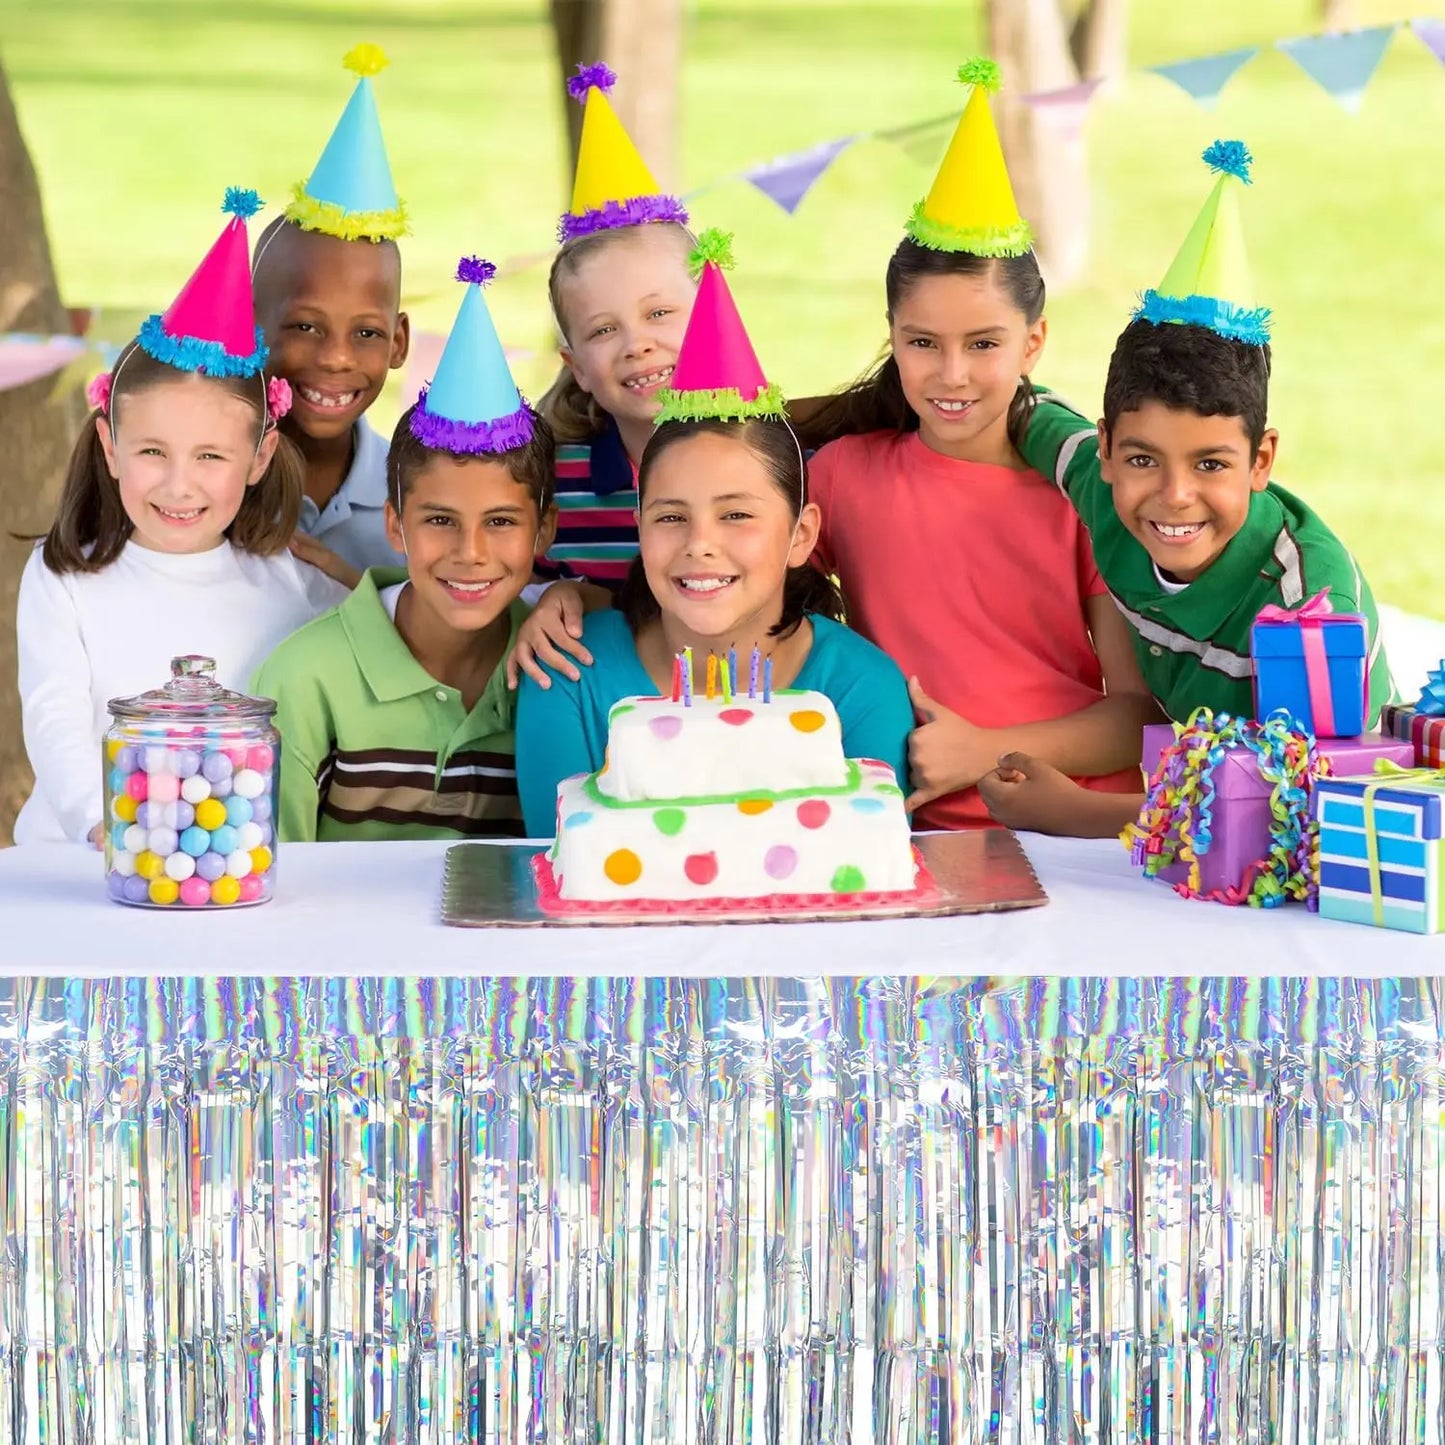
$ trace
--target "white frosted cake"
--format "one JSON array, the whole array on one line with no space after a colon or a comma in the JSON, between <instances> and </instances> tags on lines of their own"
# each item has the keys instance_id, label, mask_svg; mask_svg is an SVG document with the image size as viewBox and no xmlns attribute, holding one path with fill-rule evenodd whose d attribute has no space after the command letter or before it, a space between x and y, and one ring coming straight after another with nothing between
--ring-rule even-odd
<instances>
[{"instance_id":1,"label":"white frosted cake","mask_svg":"<svg viewBox=\"0 0 1445 1445\"><path fill-rule=\"evenodd\" d=\"M666 698L627 697L610 710L608 756L599 772L570 778L559 785L556 841L548 859L560 899L592 902L745 899L908 892L914 889L916 868L902 790L887 763L845 759L839 720L829 698L811 691L778 691L769 700L693 698L689 705Z\"/></svg>"}]
</instances>

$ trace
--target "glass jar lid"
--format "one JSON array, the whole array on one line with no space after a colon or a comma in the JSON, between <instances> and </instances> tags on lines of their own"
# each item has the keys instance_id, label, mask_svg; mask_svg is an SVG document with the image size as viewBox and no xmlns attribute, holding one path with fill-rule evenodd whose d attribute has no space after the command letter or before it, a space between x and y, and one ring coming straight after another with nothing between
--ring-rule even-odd
<instances>
[{"instance_id":1,"label":"glass jar lid","mask_svg":"<svg viewBox=\"0 0 1445 1445\"><path fill-rule=\"evenodd\" d=\"M212 658L196 655L174 657L171 664L172 679L162 687L128 698L111 699L107 704L109 712L118 720L206 722L260 721L272 717L277 706L274 701L233 692L219 685L214 678L216 663Z\"/></svg>"}]
</instances>

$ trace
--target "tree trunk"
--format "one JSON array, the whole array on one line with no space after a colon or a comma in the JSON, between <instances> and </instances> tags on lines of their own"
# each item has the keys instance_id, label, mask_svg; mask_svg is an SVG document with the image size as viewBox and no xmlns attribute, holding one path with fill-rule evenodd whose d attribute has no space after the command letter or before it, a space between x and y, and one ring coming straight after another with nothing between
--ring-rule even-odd
<instances>
[{"instance_id":1,"label":"tree trunk","mask_svg":"<svg viewBox=\"0 0 1445 1445\"><path fill-rule=\"evenodd\" d=\"M1036 251L1049 285L1065 288L1083 274L1087 260L1089 224L1089 185L1083 137L1068 134L1020 99L1031 92L1061 89L1079 81L1070 53L1068 31L1058 0L988 0L990 52L1002 68L1005 85L995 100L995 115L1019 208L1034 229Z\"/></svg>"},{"instance_id":2,"label":"tree trunk","mask_svg":"<svg viewBox=\"0 0 1445 1445\"><path fill-rule=\"evenodd\" d=\"M604 59L620 77L611 102L660 186L666 191L675 183L678 91L682 38L682 0L550 0L550 9L563 85L578 65ZM583 110L565 95L571 164L575 168Z\"/></svg>"},{"instance_id":3,"label":"tree trunk","mask_svg":"<svg viewBox=\"0 0 1445 1445\"><path fill-rule=\"evenodd\" d=\"M11 533L34 534L47 529L82 412L82 399L75 394L66 402L50 403L53 376L0 393L0 562L0 845L9 843L14 817L32 782L21 735L16 669L14 621L19 578L30 546L11 539ZM69 330L53 269L35 172L20 129L4 70L0 65L0 214L0 333L15 330L56 334Z\"/></svg>"},{"instance_id":4,"label":"tree trunk","mask_svg":"<svg viewBox=\"0 0 1445 1445\"><path fill-rule=\"evenodd\" d=\"M1087 0L1074 19L1070 35L1070 51L1079 77L1086 79L1115 80L1127 70L1127 52L1129 0Z\"/></svg>"}]
</instances>

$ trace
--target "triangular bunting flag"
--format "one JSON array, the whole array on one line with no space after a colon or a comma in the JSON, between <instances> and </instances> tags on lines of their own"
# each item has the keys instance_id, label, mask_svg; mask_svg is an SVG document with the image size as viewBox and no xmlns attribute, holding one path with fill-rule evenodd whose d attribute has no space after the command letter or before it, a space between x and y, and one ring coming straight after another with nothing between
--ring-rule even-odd
<instances>
[{"instance_id":1,"label":"triangular bunting flag","mask_svg":"<svg viewBox=\"0 0 1445 1445\"><path fill-rule=\"evenodd\" d=\"M953 112L947 115L874 133L876 138L894 144L907 156L921 165L936 166L947 143L960 118L960 112Z\"/></svg>"},{"instance_id":2,"label":"triangular bunting flag","mask_svg":"<svg viewBox=\"0 0 1445 1445\"><path fill-rule=\"evenodd\" d=\"M781 207L787 214L792 215L810 189L841 153L854 142L856 136L848 136L822 143L807 150L781 157L744 173L746 179Z\"/></svg>"},{"instance_id":3,"label":"triangular bunting flag","mask_svg":"<svg viewBox=\"0 0 1445 1445\"><path fill-rule=\"evenodd\" d=\"M1021 98L1040 116L1068 139L1076 139L1082 132L1083 123L1090 101L1102 82L1102 77L1095 77L1061 89L1027 94Z\"/></svg>"},{"instance_id":4,"label":"triangular bunting flag","mask_svg":"<svg viewBox=\"0 0 1445 1445\"><path fill-rule=\"evenodd\" d=\"M1155 73L1173 82L1206 108L1212 106L1224 87L1239 69L1258 54L1258 47L1249 47L1148 68Z\"/></svg>"},{"instance_id":5,"label":"triangular bunting flag","mask_svg":"<svg viewBox=\"0 0 1445 1445\"><path fill-rule=\"evenodd\" d=\"M1277 41L1277 47L1288 54L1347 111L1352 113L1358 110L1365 90L1383 56L1384 50L1395 32L1396 25L1385 25L1362 30Z\"/></svg>"},{"instance_id":6,"label":"triangular bunting flag","mask_svg":"<svg viewBox=\"0 0 1445 1445\"><path fill-rule=\"evenodd\" d=\"M1412 28L1422 41L1442 63L1445 63L1445 21L1421 17L1411 21Z\"/></svg>"}]
</instances>

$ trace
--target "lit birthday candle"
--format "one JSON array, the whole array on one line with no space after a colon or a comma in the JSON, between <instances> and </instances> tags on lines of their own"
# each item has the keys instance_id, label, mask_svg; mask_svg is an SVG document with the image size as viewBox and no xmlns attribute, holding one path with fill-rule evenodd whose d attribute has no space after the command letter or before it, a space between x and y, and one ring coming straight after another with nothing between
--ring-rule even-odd
<instances>
[{"instance_id":1,"label":"lit birthday candle","mask_svg":"<svg viewBox=\"0 0 1445 1445\"><path fill-rule=\"evenodd\" d=\"M736 687L738 683L737 655L735 646L730 646L727 656L727 668L731 686Z\"/></svg>"},{"instance_id":2,"label":"lit birthday candle","mask_svg":"<svg viewBox=\"0 0 1445 1445\"><path fill-rule=\"evenodd\" d=\"M763 692L762 699L764 703L771 703L773 662L769 655L763 663Z\"/></svg>"},{"instance_id":3,"label":"lit birthday candle","mask_svg":"<svg viewBox=\"0 0 1445 1445\"><path fill-rule=\"evenodd\" d=\"M682 692L682 654L675 654L672 672L671 700L675 703L681 700Z\"/></svg>"},{"instance_id":4,"label":"lit birthday candle","mask_svg":"<svg viewBox=\"0 0 1445 1445\"><path fill-rule=\"evenodd\" d=\"M684 649L682 656L682 691L683 703L685 707L692 707L692 652L690 647Z\"/></svg>"},{"instance_id":5,"label":"lit birthday candle","mask_svg":"<svg viewBox=\"0 0 1445 1445\"><path fill-rule=\"evenodd\" d=\"M716 697L717 678L717 659L715 654L710 651L708 656L706 672L706 698L710 701Z\"/></svg>"},{"instance_id":6,"label":"lit birthday candle","mask_svg":"<svg viewBox=\"0 0 1445 1445\"><path fill-rule=\"evenodd\" d=\"M757 699L759 682L760 651L755 645L751 654L748 695L750 699Z\"/></svg>"},{"instance_id":7,"label":"lit birthday candle","mask_svg":"<svg viewBox=\"0 0 1445 1445\"><path fill-rule=\"evenodd\" d=\"M728 658L722 658L720 666L722 699L725 704L730 704L732 700L732 664ZM736 655L730 654L730 658Z\"/></svg>"}]
</instances>

